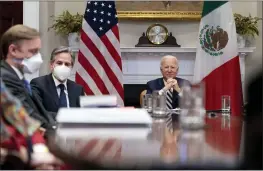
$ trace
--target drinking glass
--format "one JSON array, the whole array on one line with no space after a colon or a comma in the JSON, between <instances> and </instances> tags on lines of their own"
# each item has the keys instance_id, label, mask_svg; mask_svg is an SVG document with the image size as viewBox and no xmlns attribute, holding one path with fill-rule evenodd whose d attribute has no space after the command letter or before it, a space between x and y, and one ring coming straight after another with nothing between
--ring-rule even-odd
<instances>
[{"instance_id":1,"label":"drinking glass","mask_svg":"<svg viewBox=\"0 0 263 171\"><path fill-rule=\"evenodd\" d=\"M186 87L183 89L182 96L180 99L180 107L181 111L180 116L180 127L183 129L198 129L203 128L203 127L205 123L204 116L205 118L204 99L204 85L198 85L200 86L192 87Z\"/></svg>"},{"instance_id":2,"label":"drinking glass","mask_svg":"<svg viewBox=\"0 0 263 171\"><path fill-rule=\"evenodd\" d=\"M148 112L152 112L152 94L146 94L143 96L142 107L142 108L146 109Z\"/></svg>"},{"instance_id":3,"label":"drinking glass","mask_svg":"<svg viewBox=\"0 0 263 171\"><path fill-rule=\"evenodd\" d=\"M230 96L228 95L223 95L221 98L221 109L223 114L227 114L228 113L229 115L230 111L230 104L231 106L230 101Z\"/></svg>"},{"instance_id":4,"label":"drinking glass","mask_svg":"<svg viewBox=\"0 0 263 171\"><path fill-rule=\"evenodd\" d=\"M154 90L152 94L153 98L153 103L152 107L153 105L152 115L155 117L165 117L166 115L166 93L167 92L163 91L156 90L155 92Z\"/></svg>"}]
</instances>

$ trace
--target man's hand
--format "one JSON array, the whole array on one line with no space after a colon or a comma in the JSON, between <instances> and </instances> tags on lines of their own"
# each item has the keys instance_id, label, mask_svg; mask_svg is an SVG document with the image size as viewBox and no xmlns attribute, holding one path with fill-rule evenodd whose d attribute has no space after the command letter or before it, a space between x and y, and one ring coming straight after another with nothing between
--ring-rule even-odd
<instances>
[{"instance_id":1,"label":"man's hand","mask_svg":"<svg viewBox=\"0 0 263 171\"><path fill-rule=\"evenodd\" d=\"M173 87L173 83L174 81L173 80L175 79L169 78L167 81L167 83L164 88L165 92L166 91L172 88Z\"/></svg>"},{"instance_id":2,"label":"man's hand","mask_svg":"<svg viewBox=\"0 0 263 171\"><path fill-rule=\"evenodd\" d=\"M167 81L167 83L164 89L167 90L171 89L172 88L179 93L181 92L181 90L176 79L169 78Z\"/></svg>"},{"instance_id":3,"label":"man's hand","mask_svg":"<svg viewBox=\"0 0 263 171\"><path fill-rule=\"evenodd\" d=\"M181 91L181 90L176 79L173 79L173 89L177 91L179 94Z\"/></svg>"}]
</instances>

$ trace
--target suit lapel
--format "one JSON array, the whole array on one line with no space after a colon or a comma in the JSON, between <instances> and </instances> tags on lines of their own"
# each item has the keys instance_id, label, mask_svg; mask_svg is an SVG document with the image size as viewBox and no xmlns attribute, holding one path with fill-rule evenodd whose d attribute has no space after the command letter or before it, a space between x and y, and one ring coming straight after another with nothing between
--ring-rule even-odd
<instances>
[{"instance_id":1,"label":"suit lapel","mask_svg":"<svg viewBox=\"0 0 263 171\"><path fill-rule=\"evenodd\" d=\"M9 71L14 74L17 78L17 79L21 80L20 79L13 68L9 65L6 61L2 60L1 63L2 66Z\"/></svg>"},{"instance_id":2,"label":"suit lapel","mask_svg":"<svg viewBox=\"0 0 263 171\"><path fill-rule=\"evenodd\" d=\"M158 87L159 85L158 90L160 90L165 86L164 83L163 78L159 78L158 81Z\"/></svg>"},{"instance_id":3,"label":"suit lapel","mask_svg":"<svg viewBox=\"0 0 263 171\"><path fill-rule=\"evenodd\" d=\"M47 75L48 85L51 92L49 93L54 97L55 103L58 107L59 101L59 99L56 86L55 87L55 83L53 79L52 74L48 74L50 75Z\"/></svg>"},{"instance_id":4,"label":"suit lapel","mask_svg":"<svg viewBox=\"0 0 263 171\"><path fill-rule=\"evenodd\" d=\"M72 83L68 80L67 81L67 89L69 102L69 106L71 107L75 107L74 104L75 106L74 101L74 95L72 89L74 88Z\"/></svg>"}]
</instances>

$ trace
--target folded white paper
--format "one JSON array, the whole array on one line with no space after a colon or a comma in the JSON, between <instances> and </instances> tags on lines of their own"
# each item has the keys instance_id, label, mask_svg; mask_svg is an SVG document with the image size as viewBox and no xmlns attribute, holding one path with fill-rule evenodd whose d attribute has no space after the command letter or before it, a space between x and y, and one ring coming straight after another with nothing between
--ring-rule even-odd
<instances>
[{"instance_id":1,"label":"folded white paper","mask_svg":"<svg viewBox=\"0 0 263 171\"><path fill-rule=\"evenodd\" d=\"M102 95L98 96L81 96L80 99L80 106L83 107L88 107L105 106L117 106L117 96L107 95Z\"/></svg>"},{"instance_id":2,"label":"folded white paper","mask_svg":"<svg viewBox=\"0 0 263 171\"><path fill-rule=\"evenodd\" d=\"M64 128L58 128L57 133L57 135L64 138L83 139L101 138L104 139L112 138L121 139L146 139L148 135L151 131L151 128L147 127L143 128L68 128L62 127Z\"/></svg>"},{"instance_id":3,"label":"folded white paper","mask_svg":"<svg viewBox=\"0 0 263 171\"><path fill-rule=\"evenodd\" d=\"M146 110L142 109L128 108L129 109L123 108L61 108L58 112L57 118L57 122L60 123L72 123L77 124L75 123L88 124L142 124L151 125L152 123L152 119L151 117Z\"/></svg>"}]
</instances>

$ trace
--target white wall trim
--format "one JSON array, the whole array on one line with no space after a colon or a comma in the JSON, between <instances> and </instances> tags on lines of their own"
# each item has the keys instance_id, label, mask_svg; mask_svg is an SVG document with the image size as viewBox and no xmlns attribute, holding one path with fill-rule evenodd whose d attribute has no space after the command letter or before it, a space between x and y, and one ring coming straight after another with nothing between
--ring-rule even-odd
<instances>
[{"instance_id":1,"label":"white wall trim","mask_svg":"<svg viewBox=\"0 0 263 171\"><path fill-rule=\"evenodd\" d=\"M23 25L25 25L36 29L39 30L39 1L23 1ZM32 79L39 76L39 71L35 72L37 73L31 74L25 74L25 78L30 81Z\"/></svg>"},{"instance_id":2,"label":"white wall trim","mask_svg":"<svg viewBox=\"0 0 263 171\"><path fill-rule=\"evenodd\" d=\"M36 29L39 30L39 1L23 1L23 24Z\"/></svg>"}]
</instances>

